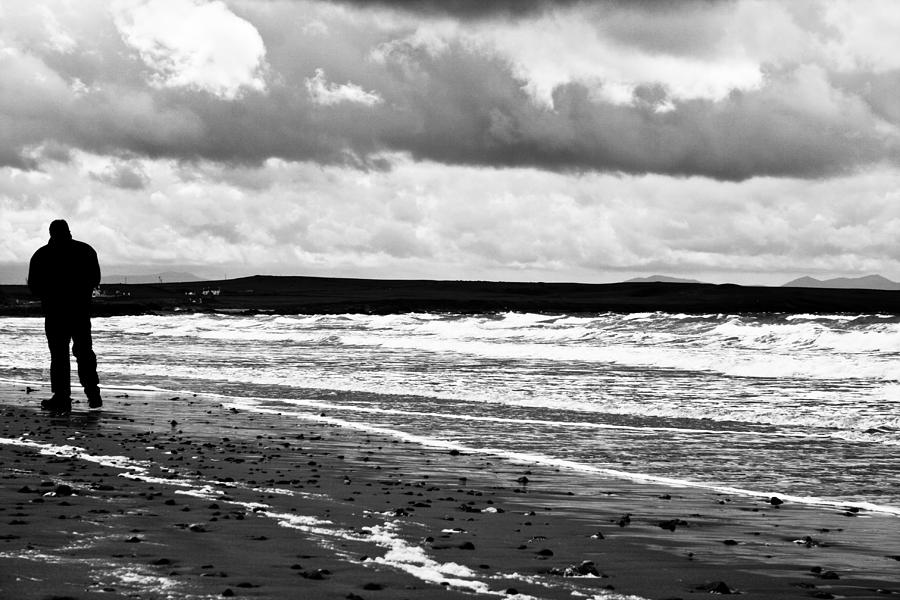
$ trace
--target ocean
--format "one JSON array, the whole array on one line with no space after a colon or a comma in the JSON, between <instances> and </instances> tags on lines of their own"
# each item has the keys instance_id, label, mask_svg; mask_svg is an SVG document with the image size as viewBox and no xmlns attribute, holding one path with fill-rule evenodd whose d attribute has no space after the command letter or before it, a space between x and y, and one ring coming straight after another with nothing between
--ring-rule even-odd
<instances>
[{"instance_id":1,"label":"ocean","mask_svg":"<svg viewBox=\"0 0 900 600\"><path fill-rule=\"evenodd\" d=\"M196 314L94 318L93 331L102 384L109 399L115 389L135 388L195 394L246 411L325 415L334 422L423 444L549 465L595 476L689 486L759 497L776 496L810 504L861 507L900 515L900 317L891 315L691 315L662 313L573 315L507 313L483 315L440 314L281 316L248 316ZM50 381L42 318L1 318L0 323L0 378L17 383Z\"/></svg>"}]
</instances>

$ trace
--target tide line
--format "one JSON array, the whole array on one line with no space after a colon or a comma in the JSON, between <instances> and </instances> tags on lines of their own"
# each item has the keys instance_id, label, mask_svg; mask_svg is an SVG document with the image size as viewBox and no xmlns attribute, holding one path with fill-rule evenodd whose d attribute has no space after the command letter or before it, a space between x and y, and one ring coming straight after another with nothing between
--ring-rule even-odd
<instances>
[{"instance_id":1,"label":"tide line","mask_svg":"<svg viewBox=\"0 0 900 600\"><path fill-rule=\"evenodd\" d=\"M521 464L535 464L600 475L646 484L658 484L676 487L702 489L745 497L768 498L776 496L783 500L806 505L844 509L851 508L900 516L900 507L857 501L836 501L810 496L798 496L775 491L761 491L633 472L588 465L569 460L537 454L517 452L497 448L465 446L453 441L426 437L378 426L352 422L343 419L299 412L290 412L262 407L245 402L223 403L226 408L244 409L263 414L276 415L329 424L350 429L383 435L427 447L458 450L462 452L500 457Z\"/></svg>"}]
</instances>

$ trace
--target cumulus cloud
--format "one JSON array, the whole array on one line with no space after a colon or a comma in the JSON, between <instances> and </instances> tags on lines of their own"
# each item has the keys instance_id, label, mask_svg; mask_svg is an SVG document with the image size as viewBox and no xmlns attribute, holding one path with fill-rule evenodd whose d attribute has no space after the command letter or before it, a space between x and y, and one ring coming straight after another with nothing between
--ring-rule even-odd
<instances>
[{"instance_id":1,"label":"cumulus cloud","mask_svg":"<svg viewBox=\"0 0 900 600\"><path fill-rule=\"evenodd\" d=\"M141 163L149 179L142 190L114 187L80 174L105 162L105 158L77 152L69 163L52 163L45 173L0 169L0 261L26 261L46 237L46 226L54 218L68 218L76 236L94 244L105 264L138 264L159 267L201 262L234 275L259 272L384 277L614 281L649 272L680 274L702 273L709 280L778 284L804 273L839 275L875 272L900 277L896 232L900 222L900 174L885 168L816 183L796 178L755 178L737 184L698 177L677 179L659 175L623 176L603 174L570 175L519 168L497 172L477 167L455 167L397 159L393 172L361 171L347 167L322 167L314 163L271 162L259 168L232 168L209 162L186 164L163 160ZM264 188L246 184L248 175L261 173L270 184Z\"/></svg>"},{"instance_id":2,"label":"cumulus cloud","mask_svg":"<svg viewBox=\"0 0 900 600\"><path fill-rule=\"evenodd\" d=\"M0 24L0 38L8 44L0 54L4 84L0 91L0 164L37 168L31 149L49 143L100 153L259 165L272 158L385 169L384 154L404 153L418 160L500 167L526 166L550 170L650 173L738 180L761 175L816 177L845 173L881 162L897 163L900 138L894 91L900 66L891 71L892 57L869 61L881 43L857 41L870 20L849 19L841 30L839 3L811 4L817 11L799 14L781 5L740 2L688 4L682 11L635 9L616 3L570 3L549 13L531 10L526 17L464 24L449 18L422 18L421 13L338 10L331 3L268 3L177 0L119 0L111 12L103 2L86 0L79 11L58 10L51 26L60 40L78 40L77 44L39 44L46 31L39 17ZM16 25L29 35L3 30ZM872 24L875 39L885 39Z\"/></svg>"},{"instance_id":3,"label":"cumulus cloud","mask_svg":"<svg viewBox=\"0 0 900 600\"><path fill-rule=\"evenodd\" d=\"M382 102L381 96L374 92L367 92L357 85L352 83L338 84L327 82L323 68L316 68L314 76L305 80L306 88L314 104L329 106L346 102L371 106Z\"/></svg>"},{"instance_id":4,"label":"cumulus cloud","mask_svg":"<svg viewBox=\"0 0 900 600\"><path fill-rule=\"evenodd\" d=\"M0 262L26 262L53 218L68 218L76 234L98 247L105 264L180 265L201 261L234 275L261 272L381 276L608 281L642 273L717 274L715 280L785 269L781 282L800 274L850 275L876 271L900 279L896 234L900 221L900 110L895 99L900 80L894 4L876 2L771 3L745 1L681 3L674 11L666 3L582 2L366 2L211 0L81 0L77 3L0 2Z\"/></svg>"},{"instance_id":5,"label":"cumulus cloud","mask_svg":"<svg viewBox=\"0 0 900 600\"><path fill-rule=\"evenodd\" d=\"M252 24L232 13L224 3L217 1L171 0L116 0L112 6L114 22L126 44L137 52L150 71L149 84L160 87L194 87L232 100L245 89L264 91L265 46L262 39Z\"/></svg>"}]
</instances>

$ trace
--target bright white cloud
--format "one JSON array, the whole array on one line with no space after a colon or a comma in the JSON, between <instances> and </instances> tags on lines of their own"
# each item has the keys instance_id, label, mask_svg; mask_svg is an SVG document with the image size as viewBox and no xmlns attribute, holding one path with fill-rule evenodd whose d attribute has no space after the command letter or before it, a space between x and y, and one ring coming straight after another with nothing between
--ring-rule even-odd
<instances>
[{"instance_id":1,"label":"bright white cloud","mask_svg":"<svg viewBox=\"0 0 900 600\"><path fill-rule=\"evenodd\" d=\"M314 76L305 80L305 85L311 99L315 104L330 106L346 102L372 106L382 102L382 98L374 92L366 92L359 86L349 82L345 84L337 84L328 82L323 69L317 68Z\"/></svg>"},{"instance_id":2,"label":"bright white cloud","mask_svg":"<svg viewBox=\"0 0 900 600\"><path fill-rule=\"evenodd\" d=\"M759 62L739 48L722 50L702 56L671 53L626 44L606 34L596 22L573 10L568 12L548 15L535 20L498 26L487 25L470 35L484 43L486 39L502 56L511 61L517 74L526 82L526 89L543 105L552 106L552 92L557 86L578 82L589 85L597 98L617 104L631 104L634 90L640 85L661 85L671 98L680 100L697 98L720 100L734 90L757 89L763 81Z\"/></svg>"},{"instance_id":3,"label":"bright white cloud","mask_svg":"<svg viewBox=\"0 0 900 600\"><path fill-rule=\"evenodd\" d=\"M141 58L152 71L151 84L163 87L194 87L230 99L237 97L243 89L264 90L266 86L264 78L266 50L261 36L252 24L232 13L223 2L200 0L115 0L112 10L114 21L126 43L138 52Z\"/></svg>"},{"instance_id":4,"label":"bright white cloud","mask_svg":"<svg viewBox=\"0 0 900 600\"><path fill-rule=\"evenodd\" d=\"M234 275L261 272L386 277L613 281L648 272L688 275L701 272L714 281L778 284L801 274L854 275L876 272L900 279L900 253L895 242L900 221L900 173L883 169L823 182L794 179L757 178L736 184L700 178L675 179L663 176L566 175L519 169L501 171L401 161L392 172L371 172L273 160L258 168L227 168L210 163L183 166L171 161L110 162L103 157L77 153L71 163L55 163L38 177L10 168L0 170L0 208L5 213L0 261L27 262L52 218L68 218L76 235L96 246L105 264L171 265L204 262ZM108 167L140 169L143 189L116 184L108 177L84 177L86 171L121 176Z\"/></svg>"},{"instance_id":5,"label":"bright white cloud","mask_svg":"<svg viewBox=\"0 0 900 600\"><path fill-rule=\"evenodd\" d=\"M900 56L897 33L900 29L900 11L895 0L872 0L862 3L849 0L837 0L822 4L823 20L828 29L819 38L822 52L835 67L848 70L862 68L882 72L900 68Z\"/></svg>"}]
</instances>

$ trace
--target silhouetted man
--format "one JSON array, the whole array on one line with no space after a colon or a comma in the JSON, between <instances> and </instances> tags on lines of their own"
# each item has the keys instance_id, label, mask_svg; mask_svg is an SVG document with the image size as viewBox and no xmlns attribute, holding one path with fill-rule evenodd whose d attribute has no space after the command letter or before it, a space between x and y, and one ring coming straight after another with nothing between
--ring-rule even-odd
<instances>
[{"instance_id":1,"label":"silhouetted man","mask_svg":"<svg viewBox=\"0 0 900 600\"><path fill-rule=\"evenodd\" d=\"M65 414L71 410L71 400L69 344L77 361L79 378L92 410L102 406L96 360L92 347L90 316L90 306L93 289L100 283L100 271L96 252L87 244L73 239L65 220L55 220L50 225L50 242L36 251L30 262L28 285L33 294L40 297L45 318L45 330L51 356L51 380L52 398L42 401L41 408Z\"/></svg>"}]
</instances>

